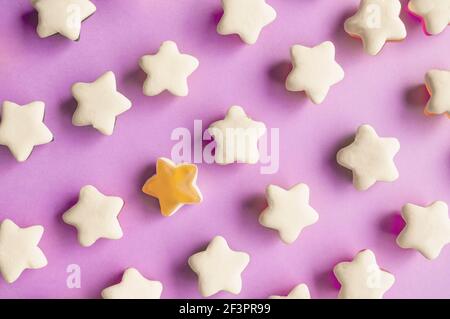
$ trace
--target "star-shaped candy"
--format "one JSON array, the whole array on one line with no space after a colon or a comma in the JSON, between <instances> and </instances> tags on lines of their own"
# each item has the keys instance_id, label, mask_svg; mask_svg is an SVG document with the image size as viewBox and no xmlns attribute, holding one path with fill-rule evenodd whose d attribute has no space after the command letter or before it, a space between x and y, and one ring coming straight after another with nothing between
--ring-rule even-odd
<instances>
[{"instance_id":1,"label":"star-shaped candy","mask_svg":"<svg viewBox=\"0 0 450 319\"><path fill-rule=\"evenodd\" d=\"M53 139L53 135L43 122L45 106L44 102L33 102L29 104L21 106L12 102L4 101L2 111L2 119L0 125L0 145L7 146L15 158L20 162L27 160L35 146L50 143Z\"/></svg>"},{"instance_id":2,"label":"star-shaped candy","mask_svg":"<svg viewBox=\"0 0 450 319\"><path fill-rule=\"evenodd\" d=\"M426 29L427 34L436 35L442 32L450 23L450 0L409 0L408 8L413 14L422 18Z\"/></svg>"},{"instance_id":3,"label":"star-shaped candy","mask_svg":"<svg viewBox=\"0 0 450 319\"><path fill-rule=\"evenodd\" d=\"M286 89L289 91L299 92L304 91L308 97L313 103L318 104L322 103L325 99L331 86L343 80L344 76L344 72L342 68L335 60L335 48L333 42L327 41L317 46L311 48L299 45L292 46L290 51L293 68L286 80Z\"/></svg>"},{"instance_id":4,"label":"star-shaped candy","mask_svg":"<svg viewBox=\"0 0 450 319\"><path fill-rule=\"evenodd\" d=\"M78 40L80 36L81 26L81 22L93 14L96 10L95 5L89 0L33 0L32 3L39 15L39 20L37 30L38 35L42 38L48 37L58 33L66 37L71 40Z\"/></svg>"},{"instance_id":5,"label":"star-shaped candy","mask_svg":"<svg viewBox=\"0 0 450 319\"><path fill-rule=\"evenodd\" d=\"M119 222L117 218L125 202L120 197L106 196L97 190L94 186L89 185L83 187L80 192L78 202L71 208L63 214L63 218L64 222L77 228L79 242L82 246L87 247L92 246L99 238L114 239L120 239L123 235Z\"/></svg>"},{"instance_id":6,"label":"star-shaped candy","mask_svg":"<svg viewBox=\"0 0 450 319\"><path fill-rule=\"evenodd\" d=\"M440 70L430 70L426 75L425 80L427 89L431 97L425 108L425 113L433 115L436 114L446 114L450 119L450 71Z\"/></svg>"},{"instance_id":7,"label":"star-shaped candy","mask_svg":"<svg viewBox=\"0 0 450 319\"><path fill-rule=\"evenodd\" d=\"M399 41L405 39L407 35L405 26L399 16L401 11L401 4L399 0L361 0L360 6L356 14L345 21L344 27L346 32L353 37L361 38L365 51L371 55L375 55L379 53L387 41Z\"/></svg>"},{"instance_id":8,"label":"star-shaped candy","mask_svg":"<svg viewBox=\"0 0 450 319\"><path fill-rule=\"evenodd\" d=\"M259 220L263 226L277 230L281 238L285 243L290 244L296 240L304 228L317 222L319 217L317 213L309 204L309 187L305 184L298 184L287 190L275 185L269 185L266 190L266 194L268 206L260 215Z\"/></svg>"},{"instance_id":9,"label":"star-shaped candy","mask_svg":"<svg viewBox=\"0 0 450 319\"><path fill-rule=\"evenodd\" d=\"M242 286L241 274L248 265L250 258L247 253L234 251L230 249L224 237L216 236L209 244L205 251L200 252L193 255L189 258L188 263L191 268L198 276L198 282L200 293L205 297L211 296L221 291L226 291L235 294L239 294L241 290Z\"/></svg>"},{"instance_id":10,"label":"star-shaped candy","mask_svg":"<svg viewBox=\"0 0 450 319\"><path fill-rule=\"evenodd\" d=\"M276 11L263 0L248 0L244 1L240 0L222 0L222 4L224 13L217 27L217 32L222 35L238 34L242 41L248 44L255 44L263 28L274 21L276 17Z\"/></svg>"},{"instance_id":11,"label":"star-shaped candy","mask_svg":"<svg viewBox=\"0 0 450 319\"><path fill-rule=\"evenodd\" d=\"M74 98L78 101L78 105L72 119L73 126L84 126L91 125L105 135L112 135L115 124L116 117L131 108L132 103L123 95L117 91L115 75L110 71L104 74L95 81L91 83L77 83L73 85L72 90Z\"/></svg>"},{"instance_id":12,"label":"star-shaped candy","mask_svg":"<svg viewBox=\"0 0 450 319\"><path fill-rule=\"evenodd\" d=\"M305 284L300 284L295 287L291 291L287 296L281 296L275 295L268 297L271 299L311 299L309 289L307 285Z\"/></svg>"},{"instance_id":13,"label":"star-shaped candy","mask_svg":"<svg viewBox=\"0 0 450 319\"><path fill-rule=\"evenodd\" d=\"M172 41L166 41L162 43L157 54L143 56L140 60L140 66L147 75L147 78L144 83L143 88L144 94L148 96L154 96L159 94L166 90L172 94L178 96L188 96L188 87L187 78L199 67L199 61L194 57L190 55L180 53L176 43Z\"/></svg>"},{"instance_id":14,"label":"star-shaped candy","mask_svg":"<svg viewBox=\"0 0 450 319\"><path fill-rule=\"evenodd\" d=\"M208 131L211 136L213 136L216 144L215 153L215 162L219 164L243 163L254 164L259 161L260 155L258 148L258 140L266 133L266 127L264 123L255 121L248 117L242 107L238 106L232 106L228 111L225 119L215 122L209 126Z\"/></svg>"},{"instance_id":15,"label":"star-shaped candy","mask_svg":"<svg viewBox=\"0 0 450 319\"><path fill-rule=\"evenodd\" d=\"M402 231L397 238L398 245L403 248L412 248L417 250L428 259L432 260L438 257L443 247L450 243L450 220L448 214L448 207L446 203L441 201L437 201L426 207L409 204L405 205L402 210L402 217L406 222L406 226Z\"/></svg>"},{"instance_id":16,"label":"star-shaped candy","mask_svg":"<svg viewBox=\"0 0 450 319\"><path fill-rule=\"evenodd\" d=\"M18 279L24 270L29 269L37 269L45 267L47 264L47 260L43 252L38 246L38 244L44 232L44 228L38 225L25 228L20 228L12 221L6 218L0 225L0 272L7 283L12 283Z\"/></svg>"},{"instance_id":17,"label":"star-shaped candy","mask_svg":"<svg viewBox=\"0 0 450 319\"><path fill-rule=\"evenodd\" d=\"M369 249L359 252L351 262L341 262L334 267L334 273L341 286L339 293L338 298L343 299L381 299L386 291L391 288L395 281L395 277L390 273L381 269L377 264L375 254Z\"/></svg>"},{"instance_id":18,"label":"star-shaped candy","mask_svg":"<svg viewBox=\"0 0 450 319\"><path fill-rule=\"evenodd\" d=\"M353 183L356 189L361 191L366 190L378 181L392 182L396 180L399 175L393 159L399 150L400 146L399 141L395 138L387 138L379 137L374 129L369 125L363 125L358 128L353 143L341 149L337 154L337 162L342 166L353 171Z\"/></svg>"},{"instance_id":19,"label":"star-shaped candy","mask_svg":"<svg viewBox=\"0 0 450 319\"><path fill-rule=\"evenodd\" d=\"M118 284L109 287L104 289L101 294L103 299L160 299L161 294L163 289L162 282L149 280L140 274L138 270L134 268L127 268L122 277L122 281Z\"/></svg>"},{"instance_id":20,"label":"star-shaped candy","mask_svg":"<svg viewBox=\"0 0 450 319\"><path fill-rule=\"evenodd\" d=\"M193 164L182 163L177 165L167 158L158 158L156 166L156 174L147 180L142 188L143 193L158 198L162 215L167 217L172 215L185 204L199 204L202 200L202 195L196 183L198 172L197 166Z\"/></svg>"}]
</instances>

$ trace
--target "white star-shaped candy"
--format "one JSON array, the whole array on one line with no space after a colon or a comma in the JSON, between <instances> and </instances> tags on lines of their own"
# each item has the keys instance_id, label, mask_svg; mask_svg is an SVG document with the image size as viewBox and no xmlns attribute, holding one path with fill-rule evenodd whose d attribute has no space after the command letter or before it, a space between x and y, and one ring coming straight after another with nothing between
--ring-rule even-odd
<instances>
[{"instance_id":1,"label":"white star-shaped candy","mask_svg":"<svg viewBox=\"0 0 450 319\"><path fill-rule=\"evenodd\" d=\"M38 244L44 232L44 228L40 225L23 228L18 227L14 222L6 218L0 225L0 271L6 282L11 283L17 280L24 270L29 269L37 269L45 267L47 264L47 260L43 252L38 246Z\"/></svg>"},{"instance_id":2,"label":"white star-shaped candy","mask_svg":"<svg viewBox=\"0 0 450 319\"><path fill-rule=\"evenodd\" d=\"M222 0L222 4L224 13L217 27L217 32L222 35L238 34L242 41L248 44L255 44L263 28L274 21L276 17L276 11L263 0Z\"/></svg>"},{"instance_id":3,"label":"white star-shaped candy","mask_svg":"<svg viewBox=\"0 0 450 319\"><path fill-rule=\"evenodd\" d=\"M148 96L155 96L167 90L172 94L178 96L188 96L188 87L187 78L199 67L199 61L194 57L190 55L180 53L175 42L171 41L166 41L162 43L157 54L143 56L140 60L140 66L147 75L147 78L144 83L143 88L144 94Z\"/></svg>"},{"instance_id":4,"label":"white star-shaped candy","mask_svg":"<svg viewBox=\"0 0 450 319\"><path fill-rule=\"evenodd\" d=\"M423 19L427 34L436 35L442 32L450 23L450 0L410 0L408 6L409 10L414 14L422 18Z\"/></svg>"},{"instance_id":5,"label":"white star-shaped candy","mask_svg":"<svg viewBox=\"0 0 450 319\"><path fill-rule=\"evenodd\" d=\"M81 26L81 22L93 14L96 10L95 5L89 0L33 0L32 3L38 13L39 17L37 32L41 38L49 37L58 33L66 37L71 40L78 40L80 36Z\"/></svg>"},{"instance_id":6,"label":"white star-shaped candy","mask_svg":"<svg viewBox=\"0 0 450 319\"><path fill-rule=\"evenodd\" d=\"M211 296L221 291L226 291L235 294L239 294L241 290L242 286L241 274L248 265L250 258L247 253L234 251L230 249L224 237L216 236L209 244L205 251L200 252L193 255L189 258L188 263L191 268L198 276L198 282L200 293L205 297Z\"/></svg>"},{"instance_id":7,"label":"white star-shaped candy","mask_svg":"<svg viewBox=\"0 0 450 319\"><path fill-rule=\"evenodd\" d=\"M317 222L319 217L317 213L309 204L309 187L305 184L298 184L287 190L275 185L269 185L266 190L266 195L268 207L260 214L259 221L263 226L277 230L281 238L285 243L290 244L296 240L304 228Z\"/></svg>"},{"instance_id":8,"label":"white star-shaped candy","mask_svg":"<svg viewBox=\"0 0 450 319\"><path fill-rule=\"evenodd\" d=\"M353 171L353 183L356 189L361 191L366 190L378 181L392 182L398 178L399 174L394 162L394 157L400 149L400 142L395 138L387 138L379 137L374 129L369 125L363 125L358 128L353 143L341 149L337 154L337 162L342 166Z\"/></svg>"},{"instance_id":9,"label":"white star-shaped candy","mask_svg":"<svg viewBox=\"0 0 450 319\"><path fill-rule=\"evenodd\" d=\"M124 204L123 200L119 197L110 196L106 196L101 193L93 186L87 185L81 189L78 202L71 208L63 214L63 218L64 222L77 228L79 242L82 246L87 247L92 246L99 238L114 239L120 239L123 235L119 222L117 218Z\"/></svg>"},{"instance_id":10,"label":"white star-shaped candy","mask_svg":"<svg viewBox=\"0 0 450 319\"><path fill-rule=\"evenodd\" d=\"M286 80L286 89L289 91L304 91L308 97L313 103L318 104L322 103L325 99L331 86L343 80L344 76L344 72L342 68L335 60L335 48L333 42L327 41L317 46L311 48L299 45L292 46L290 51L293 68Z\"/></svg>"},{"instance_id":11,"label":"white star-shaped candy","mask_svg":"<svg viewBox=\"0 0 450 319\"><path fill-rule=\"evenodd\" d=\"M104 289L101 294L103 299L160 299L161 294L163 289L162 282L149 280L140 274L138 270L134 268L127 268L122 277L122 281L118 284L109 287Z\"/></svg>"},{"instance_id":12,"label":"white star-shaped candy","mask_svg":"<svg viewBox=\"0 0 450 319\"><path fill-rule=\"evenodd\" d=\"M291 290L291 292L286 296L282 296L274 295L269 297L269 299L311 299L309 289L307 285L305 284L299 284Z\"/></svg>"},{"instance_id":13,"label":"white star-shaped candy","mask_svg":"<svg viewBox=\"0 0 450 319\"><path fill-rule=\"evenodd\" d=\"M50 143L53 139L53 135L43 122L44 117L45 105L43 102L33 102L29 104L21 106L12 102L4 101L2 111L2 119L0 125L0 145L7 146L15 158L20 162L27 160L35 146Z\"/></svg>"},{"instance_id":14,"label":"white star-shaped candy","mask_svg":"<svg viewBox=\"0 0 450 319\"><path fill-rule=\"evenodd\" d=\"M131 108L132 102L117 91L115 75L110 71L104 74L95 81L91 83L77 83L73 85L72 90L73 95L78 103L77 109L73 115L72 122L74 126L84 126L91 125L105 135L111 135L114 129L116 117Z\"/></svg>"},{"instance_id":15,"label":"white star-shaped candy","mask_svg":"<svg viewBox=\"0 0 450 319\"><path fill-rule=\"evenodd\" d=\"M356 14L345 21L344 27L346 32L353 37L361 38L365 51L371 55L375 55L379 53L387 41L399 41L405 39L407 35L405 26L399 16L401 11L401 4L399 0L361 0L359 8Z\"/></svg>"},{"instance_id":16,"label":"white star-shaped candy","mask_svg":"<svg viewBox=\"0 0 450 319\"><path fill-rule=\"evenodd\" d=\"M431 96L429 101L426 106L425 111L426 114L442 114L446 113L447 116L450 117L450 71L440 70L430 70L426 75L425 80L427 89Z\"/></svg>"},{"instance_id":17,"label":"white star-shaped candy","mask_svg":"<svg viewBox=\"0 0 450 319\"><path fill-rule=\"evenodd\" d=\"M359 252L351 262L341 262L334 267L334 273L341 286L339 293L338 298L343 299L381 299L386 291L391 288L395 281L395 277L390 273L381 269L377 264L375 254L369 249Z\"/></svg>"},{"instance_id":18,"label":"white star-shaped candy","mask_svg":"<svg viewBox=\"0 0 450 319\"><path fill-rule=\"evenodd\" d=\"M215 155L215 162L219 164L243 163L254 164L259 161L260 155L258 148L258 140L266 133L266 127L264 123L255 121L248 117L242 107L238 106L232 106L228 111L224 120L217 121L210 125L208 129L209 134L213 136L216 144Z\"/></svg>"},{"instance_id":19,"label":"white star-shaped candy","mask_svg":"<svg viewBox=\"0 0 450 319\"><path fill-rule=\"evenodd\" d=\"M397 238L398 245L403 248L412 248L417 250L428 259L432 260L438 257L443 247L450 243L450 220L448 214L448 207L446 203L441 201L437 201L426 207L423 207L411 204L406 204L402 210L402 217L406 222L406 226L402 231Z\"/></svg>"}]
</instances>

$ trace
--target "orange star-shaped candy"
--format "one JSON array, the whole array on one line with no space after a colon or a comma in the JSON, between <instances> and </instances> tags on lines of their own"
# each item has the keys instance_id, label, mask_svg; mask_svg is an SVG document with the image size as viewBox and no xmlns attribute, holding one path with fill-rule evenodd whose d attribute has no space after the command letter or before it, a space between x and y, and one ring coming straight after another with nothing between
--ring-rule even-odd
<instances>
[{"instance_id":1,"label":"orange star-shaped candy","mask_svg":"<svg viewBox=\"0 0 450 319\"><path fill-rule=\"evenodd\" d=\"M179 164L177 165L167 158L158 158L156 166L156 174L146 181L142 189L145 194L158 198L161 210L162 216L171 216L180 208L185 204L194 204L202 202L202 195L196 184L196 182L198 171L197 166L193 164Z\"/></svg>"}]
</instances>

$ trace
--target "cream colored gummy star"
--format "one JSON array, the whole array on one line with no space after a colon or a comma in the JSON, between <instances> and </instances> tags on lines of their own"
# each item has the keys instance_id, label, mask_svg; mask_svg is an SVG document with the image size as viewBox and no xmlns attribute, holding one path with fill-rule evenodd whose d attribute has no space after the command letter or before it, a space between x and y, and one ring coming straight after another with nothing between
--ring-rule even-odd
<instances>
[{"instance_id":1,"label":"cream colored gummy star","mask_svg":"<svg viewBox=\"0 0 450 319\"><path fill-rule=\"evenodd\" d=\"M450 71L440 70L430 70L426 75L425 80L426 86L431 96L429 101L426 106L425 111L426 114L442 114L446 113L447 116L450 117Z\"/></svg>"},{"instance_id":2,"label":"cream colored gummy star","mask_svg":"<svg viewBox=\"0 0 450 319\"><path fill-rule=\"evenodd\" d=\"M45 267L47 264L47 260L43 252L38 246L38 244L42 237L44 230L44 228L40 225L23 228L18 227L14 222L6 218L0 225L0 272L7 283L12 283L18 279L24 270L29 269L37 269Z\"/></svg>"},{"instance_id":3,"label":"cream colored gummy star","mask_svg":"<svg viewBox=\"0 0 450 319\"><path fill-rule=\"evenodd\" d=\"M7 146L15 158L20 162L27 160L35 146L50 143L53 139L53 135L43 122L45 107L45 103L37 101L21 106L12 102L4 101L2 111L2 119L0 125L0 145Z\"/></svg>"},{"instance_id":4,"label":"cream colored gummy star","mask_svg":"<svg viewBox=\"0 0 450 319\"><path fill-rule=\"evenodd\" d=\"M406 226L402 231L397 238L398 245L403 248L412 248L417 250L428 259L432 260L438 257L444 246L450 243L450 220L448 214L448 207L446 203L441 201L437 201L426 207L423 207L411 204L406 204L402 210L402 217L406 222Z\"/></svg>"},{"instance_id":5,"label":"cream colored gummy star","mask_svg":"<svg viewBox=\"0 0 450 319\"><path fill-rule=\"evenodd\" d=\"M162 282L149 280L140 274L138 270L134 268L127 268L122 277L122 281L118 284L109 287L104 289L101 294L103 299L160 299L161 294L163 289Z\"/></svg>"},{"instance_id":6,"label":"cream colored gummy star","mask_svg":"<svg viewBox=\"0 0 450 319\"><path fill-rule=\"evenodd\" d=\"M304 91L311 101L316 104L322 103L325 99L331 86L343 80L344 76L344 72L340 65L335 60L335 48L333 42L327 41L317 46L311 48L299 45L292 46L290 51L293 69L288 76L286 82L286 89L289 91Z\"/></svg>"},{"instance_id":7,"label":"cream colored gummy star","mask_svg":"<svg viewBox=\"0 0 450 319\"><path fill-rule=\"evenodd\" d=\"M261 214L258 221L264 226L278 231L280 237L285 243L290 244L296 240L304 228L317 222L319 217L317 213L309 204L309 187L305 184L298 184L287 190L275 185L269 185L266 190L266 195L268 206Z\"/></svg>"},{"instance_id":8,"label":"cream colored gummy star","mask_svg":"<svg viewBox=\"0 0 450 319\"><path fill-rule=\"evenodd\" d=\"M89 0L33 0L32 3L39 15L37 31L38 35L42 38L48 37L58 33L66 37L71 40L78 40L80 36L81 26L81 22L93 14L96 10L95 5Z\"/></svg>"},{"instance_id":9,"label":"cream colored gummy star","mask_svg":"<svg viewBox=\"0 0 450 319\"><path fill-rule=\"evenodd\" d=\"M188 96L188 87L187 78L199 67L199 61L194 57L190 55L180 53L175 42L171 41L165 41L162 44L157 54L143 56L140 60L140 66L147 74L147 78L144 83L143 90L144 94L148 96L155 96L167 90L172 94L178 96Z\"/></svg>"},{"instance_id":10,"label":"cream colored gummy star","mask_svg":"<svg viewBox=\"0 0 450 319\"><path fill-rule=\"evenodd\" d=\"M444 31L444 30L450 23L450 0L409 0L408 7L411 12L423 19L424 23L427 33L432 35L436 35Z\"/></svg>"},{"instance_id":11,"label":"cream colored gummy star","mask_svg":"<svg viewBox=\"0 0 450 319\"><path fill-rule=\"evenodd\" d=\"M241 274L248 265L250 258L247 253L234 251L230 249L224 237L216 236L209 244L205 251L200 252L193 255L189 258L188 263L191 268L198 276L198 282L200 293L205 297L211 296L221 291L226 291L235 294L239 294L241 290L242 286Z\"/></svg>"},{"instance_id":12,"label":"cream colored gummy star","mask_svg":"<svg viewBox=\"0 0 450 319\"><path fill-rule=\"evenodd\" d=\"M386 292L391 288L395 281L395 277L390 273L381 269L377 264L375 254L369 249L359 252L351 262L341 262L334 267L334 273L341 286L339 293L338 298L343 299L381 299Z\"/></svg>"},{"instance_id":13,"label":"cream colored gummy star","mask_svg":"<svg viewBox=\"0 0 450 319\"><path fill-rule=\"evenodd\" d=\"M71 208L63 214L63 218L64 222L77 228L79 242L82 246L87 247L93 245L99 238L114 239L120 239L123 235L119 222L117 218L124 204L123 200L119 197L109 196L105 196L93 186L89 185L83 187L80 192L78 202Z\"/></svg>"},{"instance_id":14,"label":"cream colored gummy star","mask_svg":"<svg viewBox=\"0 0 450 319\"><path fill-rule=\"evenodd\" d=\"M344 27L346 32L351 36L361 38L365 51L371 55L375 55L379 53L387 41L399 41L405 39L407 35L405 26L399 16L401 11L401 4L399 0L361 0L359 8L356 14L345 21Z\"/></svg>"},{"instance_id":15,"label":"cream colored gummy star","mask_svg":"<svg viewBox=\"0 0 450 319\"><path fill-rule=\"evenodd\" d=\"M342 166L353 171L353 183L356 189L361 191L366 190L378 181L392 182L396 180L399 175L394 162L394 157L400 149L399 141L395 138L387 138L379 137L374 129L369 125L363 125L358 128L353 143L341 149L337 154L337 162Z\"/></svg>"},{"instance_id":16,"label":"cream colored gummy star","mask_svg":"<svg viewBox=\"0 0 450 319\"><path fill-rule=\"evenodd\" d=\"M248 44L255 44L263 28L274 21L276 17L276 11L263 0L222 0L222 4L224 13L217 27L217 32L222 35L238 34L242 41Z\"/></svg>"},{"instance_id":17,"label":"cream colored gummy star","mask_svg":"<svg viewBox=\"0 0 450 319\"><path fill-rule=\"evenodd\" d=\"M291 290L291 292L286 296L282 296L274 295L269 297L269 299L311 299L309 289L307 285L305 284L299 284Z\"/></svg>"},{"instance_id":18,"label":"cream colored gummy star","mask_svg":"<svg viewBox=\"0 0 450 319\"><path fill-rule=\"evenodd\" d=\"M239 106L232 106L228 111L226 117L222 120L215 122L209 126L208 131L211 136L213 136L216 144L215 155L215 162L219 164L243 163L254 164L259 161L260 155L258 148L258 140L266 133L266 127L264 123L255 121L248 117L243 108Z\"/></svg>"},{"instance_id":19,"label":"cream colored gummy star","mask_svg":"<svg viewBox=\"0 0 450 319\"><path fill-rule=\"evenodd\" d=\"M132 103L123 95L117 91L115 75L110 71L104 74L92 83L77 83L73 85L72 90L73 95L78 103L77 109L73 115L72 122L74 126L84 126L91 125L105 135L111 135L114 129L116 117L131 108Z\"/></svg>"}]
</instances>

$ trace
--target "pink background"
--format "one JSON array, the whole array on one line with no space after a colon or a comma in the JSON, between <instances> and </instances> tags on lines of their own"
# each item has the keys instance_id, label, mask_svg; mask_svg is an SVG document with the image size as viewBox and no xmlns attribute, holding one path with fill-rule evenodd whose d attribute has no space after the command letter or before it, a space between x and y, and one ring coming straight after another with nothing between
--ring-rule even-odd
<instances>
[{"instance_id":1,"label":"pink background","mask_svg":"<svg viewBox=\"0 0 450 319\"><path fill-rule=\"evenodd\" d=\"M187 265L187 257L203 248L215 234L224 235L233 249L249 252L252 260L243 274L243 289L238 297L264 298L271 294L285 294L298 283L308 283L313 298L335 298L338 291L331 272L336 262L351 259L358 250L369 248L375 252L380 266L396 275L396 281L386 298L450 297L450 248L445 249L437 260L429 262L417 252L400 249L395 242L395 234L402 227L397 215L403 204L410 202L423 205L439 199L450 203L450 121L445 117L425 117L422 113L427 97L422 85L425 72L432 68L450 69L450 30L432 38L424 34L419 20L403 10L402 16L409 33L406 41L388 44L379 56L372 57L364 53L360 42L347 36L343 30L343 20L354 12L359 1L293 0L269 0L278 13L277 20L265 29L256 45L246 46L235 36L221 37L214 31L221 11L220 0L93 0L99 10L83 24L81 40L75 43L58 36L40 40L35 32L36 16L27 0L1 0L0 23L0 99L24 104L34 100L43 100L46 104L45 122L55 135L54 143L36 148L29 160L22 164L17 163L5 147L0 147L0 219L10 218L23 227L39 223L46 228L40 245L50 262L46 268L26 272L11 286L0 280L0 297L98 298L103 288L118 282L125 267L135 266L147 277L161 280L164 286L163 298L199 298L196 278ZM155 161L159 156L169 156L174 142L169 139L175 127L193 128L194 119L202 119L205 126L222 117L231 104L243 105L250 116L280 130L280 169L275 175L260 175L259 166L237 165L222 167L204 164L199 166L199 184L205 199L201 205L185 207L172 217L164 218L159 214L156 201L142 194L140 189L144 181L153 174ZM381 136L397 136L402 146L395 160L401 176L395 183L380 183L362 194L353 188L348 173L336 165L335 154L362 123L372 124ZM282 85L289 68L289 47L294 44L315 45L326 40L334 41L337 51L337 60L347 72L344 81L333 87L323 105L313 106L302 94L288 93ZM107 138L91 128L78 128L71 125L71 117L75 107L69 88L77 81L92 81L108 69L116 73L119 90L133 101L132 109L119 117L113 136ZM77 244L75 229L61 222L61 214L76 201L80 187L91 183L107 194L122 196L125 206L119 218L124 232L122 240L101 240L88 249ZM311 204L320 214L320 221L307 229L293 245L281 243L276 233L259 225L258 214L265 205L264 191L269 182L287 187L303 181L311 187ZM140 56L156 52L161 42L170 39L176 41L182 51L197 56L201 66L190 78L190 95L184 98L176 98L167 94L146 98L141 91L144 76L137 63ZM67 289L66 284L66 266L74 263L81 266L82 289ZM235 297L226 292L215 297Z\"/></svg>"}]
</instances>

